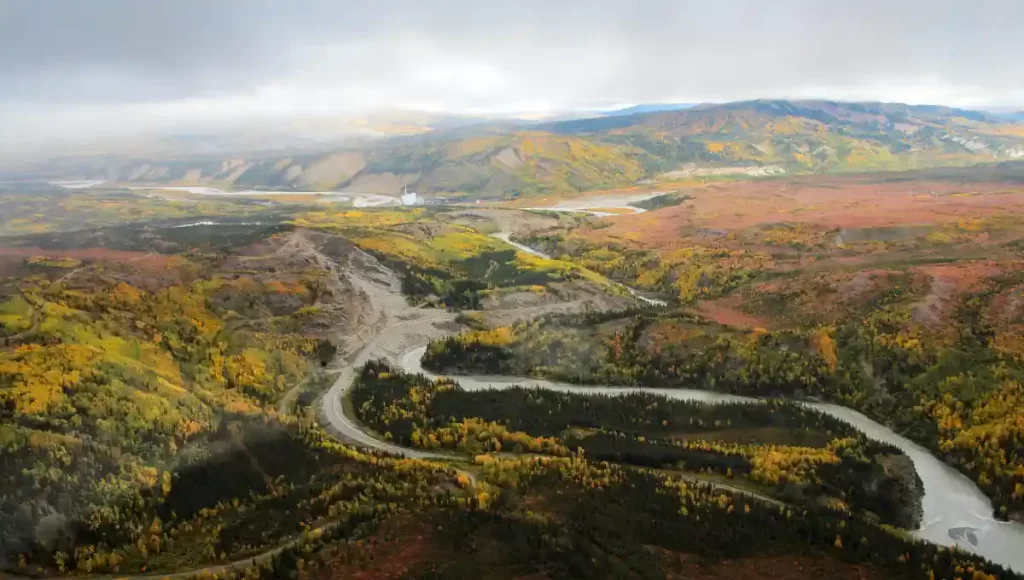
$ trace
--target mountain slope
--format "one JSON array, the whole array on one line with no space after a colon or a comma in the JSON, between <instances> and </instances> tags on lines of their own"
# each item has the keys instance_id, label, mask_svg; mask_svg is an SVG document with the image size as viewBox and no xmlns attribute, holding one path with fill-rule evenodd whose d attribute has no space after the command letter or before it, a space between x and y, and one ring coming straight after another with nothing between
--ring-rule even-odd
<instances>
[{"instance_id":1,"label":"mountain slope","mask_svg":"<svg viewBox=\"0 0 1024 580\"><path fill-rule=\"evenodd\" d=\"M108 158L91 162L91 171L77 172L74 177L133 183L211 184L223 187L266 189L339 190L397 195L405 186L424 194L464 194L486 197L560 193L634 185L639 179L717 176L761 176L774 174L894 170L986 163L1024 158L1024 123L991 113L935 106L916 106L894 103L842 103L827 101L760 100L547 123L523 130L522 124L495 122L487 126L453 127L413 136L314 153L204 158L166 161L137 160L116 162Z\"/></svg>"},{"instance_id":2,"label":"mountain slope","mask_svg":"<svg viewBox=\"0 0 1024 580\"><path fill-rule=\"evenodd\" d=\"M367 169L368 173L392 173L416 177L414 186L428 192L547 193L573 191L632 184L645 173L635 157L640 151L633 148L574 137L535 132L521 132L515 134L469 138L452 141L431 141L395 149L371 162Z\"/></svg>"},{"instance_id":3,"label":"mountain slope","mask_svg":"<svg viewBox=\"0 0 1024 580\"><path fill-rule=\"evenodd\" d=\"M606 111L600 113L604 116L625 116L637 114L649 113L679 110L694 107L694 103L655 103L651 104L640 104L624 108Z\"/></svg>"},{"instance_id":4,"label":"mountain slope","mask_svg":"<svg viewBox=\"0 0 1024 580\"><path fill-rule=\"evenodd\" d=\"M776 165L788 171L847 171L909 168L942 165L955 165L1024 157L1024 127L989 113L935 106L914 106L895 103L842 103L827 101L762 100L714 105L702 105L684 110L556 123L545 127L556 133L568 133L641 148L646 152L644 163L651 172L683 169L686 163L710 166Z\"/></svg>"},{"instance_id":5,"label":"mountain slope","mask_svg":"<svg viewBox=\"0 0 1024 580\"><path fill-rule=\"evenodd\" d=\"M213 184L235 188L324 190L340 189L370 193L398 194L404 186L426 193L518 194L551 193L630 185L644 176L645 170L637 159L643 151L630 146L577 137L538 132L513 132L495 134L398 140L372 149L339 151L322 154L214 160L183 160L163 162L131 161L93 171L88 177L117 182L143 183Z\"/></svg>"}]
</instances>

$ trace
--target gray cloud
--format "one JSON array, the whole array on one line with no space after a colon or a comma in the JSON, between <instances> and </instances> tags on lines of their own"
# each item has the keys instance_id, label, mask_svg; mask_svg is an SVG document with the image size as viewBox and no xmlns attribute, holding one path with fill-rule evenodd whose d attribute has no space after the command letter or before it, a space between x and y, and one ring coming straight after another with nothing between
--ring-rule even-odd
<instances>
[{"instance_id":1,"label":"gray cloud","mask_svg":"<svg viewBox=\"0 0 1024 580\"><path fill-rule=\"evenodd\" d=\"M864 0L857 2L709 0L705 1L519 0L513 2L389 0L361 1L335 0L99 0L59 2L55 0L0 0L0 131L20 142L41 136L165 127L401 107L488 112L539 111L656 101L719 101L763 97L819 97L896 100L978 106L1024 103L1024 81L1017 56L1024 53L1024 4L1016 0Z\"/></svg>"}]
</instances>

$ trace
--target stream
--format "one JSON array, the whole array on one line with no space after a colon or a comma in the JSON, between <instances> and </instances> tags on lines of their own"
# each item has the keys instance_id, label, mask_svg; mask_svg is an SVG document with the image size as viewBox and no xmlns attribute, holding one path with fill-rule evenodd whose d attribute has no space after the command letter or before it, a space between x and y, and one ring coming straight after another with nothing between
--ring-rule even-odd
<instances>
[{"instance_id":1,"label":"stream","mask_svg":"<svg viewBox=\"0 0 1024 580\"><path fill-rule=\"evenodd\" d=\"M492 234L492 236L505 242L519 250L532 255L547 259L553 259L552 256L511 240L509 232L501 232ZM667 301L647 297L641 294L633 288L609 279L609 281L627 292L640 301L648 305L663 307L668 305Z\"/></svg>"},{"instance_id":2,"label":"stream","mask_svg":"<svg viewBox=\"0 0 1024 580\"><path fill-rule=\"evenodd\" d=\"M267 190L244 190L230 191L208 186L145 185L147 186L133 186L126 188L130 190L161 192L177 192L195 195L249 198L258 198L284 196L315 196L325 201L344 203L350 203L355 207L376 207L397 206L401 205L401 201L395 197L381 194L334 191L289 191ZM86 187L94 184L90 181L88 185L65 185L62 187Z\"/></svg>"},{"instance_id":3,"label":"stream","mask_svg":"<svg viewBox=\"0 0 1024 580\"><path fill-rule=\"evenodd\" d=\"M1016 571L1024 572L1024 525L994 520L991 502L970 479L932 455L928 450L858 412L839 405L813 402L802 402L807 406L849 423L873 439L890 444L900 449L912 460L924 486L922 528L911 533L917 538L939 544L959 547L971 551ZM643 392L680 400L690 400L711 403L740 402L758 402L756 399L704 390L582 385L555 382L531 378L477 375L452 376L467 391L509 388L516 385L525 385L571 393L591 395L619 395L635 392ZM425 346L410 351L401 358L400 366L406 372L434 378L439 376L423 369L420 360L426 350Z\"/></svg>"}]
</instances>

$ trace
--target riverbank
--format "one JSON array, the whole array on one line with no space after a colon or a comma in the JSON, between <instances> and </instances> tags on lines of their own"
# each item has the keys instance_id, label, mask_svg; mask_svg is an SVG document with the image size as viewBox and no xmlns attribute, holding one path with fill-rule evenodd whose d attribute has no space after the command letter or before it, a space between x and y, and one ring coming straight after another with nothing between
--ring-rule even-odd
<instances>
[{"instance_id":1,"label":"riverbank","mask_svg":"<svg viewBox=\"0 0 1024 580\"><path fill-rule=\"evenodd\" d=\"M924 486L924 496L922 501L923 525L912 534L915 538L970 551L1018 571L1024 571L1024 525L995 520L991 502L970 479L934 456L928 450L854 410L826 403L806 402L808 406L851 424L871 438L897 447L909 457ZM340 397L351 384L356 368L369 360L379 358L394 363L407 372L434 377L438 376L424 370L419 362L430 339L437 338L453 330L453 318L443 322L432 320L401 320L402 309L386 315L393 323L385 324L385 330L362 350L324 398L323 407L325 418L337 432L369 447L410 456L421 451L406 449L369 437L347 418L340 407ZM581 386L522 377L460 376L456 380L466 390L499 389L521 384L568 392L617 394L640 391L676 399L712 402L749 401L753 399L715 392L687 389L661 389L610 385ZM543 256L534 249L509 241L507 232L498 232L495 236L525 252ZM533 316L540 314L544 310L533 308Z\"/></svg>"}]
</instances>

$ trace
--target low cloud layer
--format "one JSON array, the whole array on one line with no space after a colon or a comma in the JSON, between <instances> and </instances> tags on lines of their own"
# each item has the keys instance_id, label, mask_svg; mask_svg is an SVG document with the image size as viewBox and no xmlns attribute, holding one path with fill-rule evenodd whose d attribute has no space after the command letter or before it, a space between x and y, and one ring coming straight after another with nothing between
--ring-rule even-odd
<instances>
[{"instance_id":1,"label":"low cloud layer","mask_svg":"<svg viewBox=\"0 0 1024 580\"><path fill-rule=\"evenodd\" d=\"M516 2L378 0L373 2L338 0L183 0L0 1L0 146L138 132L211 128L237 122L259 122L397 108L494 114L540 113L646 102L702 102L777 97L891 100L979 107L1024 105L1024 79L1018 57L1024 52L1024 4L1015 0L901 0L848 2L727 0L701 1L520 0Z\"/></svg>"}]
</instances>

